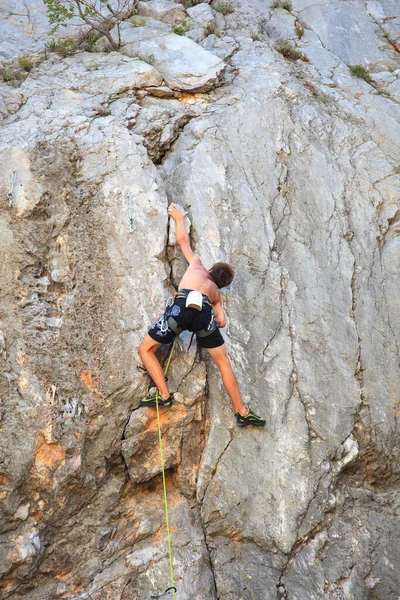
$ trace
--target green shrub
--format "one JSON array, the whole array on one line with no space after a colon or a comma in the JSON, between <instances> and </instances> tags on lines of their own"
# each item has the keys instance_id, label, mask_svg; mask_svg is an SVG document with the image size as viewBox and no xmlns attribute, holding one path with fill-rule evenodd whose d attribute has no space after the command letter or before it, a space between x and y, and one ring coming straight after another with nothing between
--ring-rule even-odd
<instances>
[{"instance_id":1,"label":"green shrub","mask_svg":"<svg viewBox=\"0 0 400 600\"><path fill-rule=\"evenodd\" d=\"M53 34L62 27L66 27L71 19L79 21L82 25L87 26L97 31L99 37L105 36L115 52L119 49L121 41L120 36L120 26L121 22L132 17L136 9L136 0L119 0L116 2L109 2L106 0L43 0L46 10L47 16L49 23L52 27ZM112 31L116 31L119 38L115 41L109 27L110 21L115 26Z\"/></svg>"},{"instance_id":2,"label":"green shrub","mask_svg":"<svg viewBox=\"0 0 400 600\"><path fill-rule=\"evenodd\" d=\"M366 82L370 83L372 79L367 70L363 65L350 65L349 68L352 75L356 77L364 79Z\"/></svg>"},{"instance_id":3,"label":"green shrub","mask_svg":"<svg viewBox=\"0 0 400 600\"><path fill-rule=\"evenodd\" d=\"M229 2L219 2L215 4L213 8L217 12L222 14L226 16L227 15L232 13L236 10L233 3L228 1Z\"/></svg>"},{"instance_id":4,"label":"green shrub","mask_svg":"<svg viewBox=\"0 0 400 600\"><path fill-rule=\"evenodd\" d=\"M188 25L186 20L183 20L180 24L174 27L172 31L177 35L183 36L189 29L190 28Z\"/></svg>"},{"instance_id":5,"label":"green shrub","mask_svg":"<svg viewBox=\"0 0 400 600\"><path fill-rule=\"evenodd\" d=\"M206 37L215 33L216 29L216 26L214 22L210 22L205 29L205 33L204 31Z\"/></svg>"},{"instance_id":6,"label":"green shrub","mask_svg":"<svg viewBox=\"0 0 400 600\"><path fill-rule=\"evenodd\" d=\"M288 40L284 41L280 41L276 42L275 46L276 50L280 53L287 59L293 61L301 60L305 62L309 62L308 57L303 53L295 49Z\"/></svg>"},{"instance_id":7,"label":"green shrub","mask_svg":"<svg viewBox=\"0 0 400 600\"><path fill-rule=\"evenodd\" d=\"M298 39L301 39L303 37L305 30L303 25L299 23L297 25L296 23L295 30L298 37Z\"/></svg>"},{"instance_id":8,"label":"green shrub","mask_svg":"<svg viewBox=\"0 0 400 600\"><path fill-rule=\"evenodd\" d=\"M377 90L377 94L388 97L390 97L390 92L385 89L381 88Z\"/></svg>"},{"instance_id":9,"label":"green shrub","mask_svg":"<svg viewBox=\"0 0 400 600\"><path fill-rule=\"evenodd\" d=\"M97 111L97 115L100 117L106 117L111 115L112 114L110 109L101 107Z\"/></svg>"},{"instance_id":10,"label":"green shrub","mask_svg":"<svg viewBox=\"0 0 400 600\"><path fill-rule=\"evenodd\" d=\"M0 68L0 74L4 82L9 82L13 81L17 79L16 74L16 72L9 67L7 66L3 66L5 67Z\"/></svg>"},{"instance_id":11,"label":"green shrub","mask_svg":"<svg viewBox=\"0 0 400 600\"><path fill-rule=\"evenodd\" d=\"M138 16L135 16L128 20L134 27L140 27L145 26L147 22L145 18L142 18Z\"/></svg>"},{"instance_id":12,"label":"green shrub","mask_svg":"<svg viewBox=\"0 0 400 600\"><path fill-rule=\"evenodd\" d=\"M44 46L52 52L60 53L65 56L72 54L76 51L77 47L76 42L70 39L65 39L55 40L54 38Z\"/></svg>"},{"instance_id":13,"label":"green shrub","mask_svg":"<svg viewBox=\"0 0 400 600\"><path fill-rule=\"evenodd\" d=\"M19 65L24 71L29 72L31 71L34 65L33 65L32 61L25 56L22 56L18 58Z\"/></svg>"},{"instance_id":14,"label":"green shrub","mask_svg":"<svg viewBox=\"0 0 400 600\"><path fill-rule=\"evenodd\" d=\"M81 48L86 51L91 52L95 51L95 46L99 38L99 33L94 30L90 31L84 35L79 44L80 48Z\"/></svg>"},{"instance_id":15,"label":"green shrub","mask_svg":"<svg viewBox=\"0 0 400 600\"><path fill-rule=\"evenodd\" d=\"M253 41L262 41L262 35L261 35L258 33L253 31L250 36Z\"/></svg>"},{"instance_id":16,"label":"green shrub","mask_svg":"<svg viewBox=\"0 0 400 600\"><path fill-rule=\"evenodd\" d=\"M282 8L290 12L291 10L292 12L292 4L290 0L274 0L271 6L271 7L275 9L278 8Z\"/></svg>"}]
</instances>

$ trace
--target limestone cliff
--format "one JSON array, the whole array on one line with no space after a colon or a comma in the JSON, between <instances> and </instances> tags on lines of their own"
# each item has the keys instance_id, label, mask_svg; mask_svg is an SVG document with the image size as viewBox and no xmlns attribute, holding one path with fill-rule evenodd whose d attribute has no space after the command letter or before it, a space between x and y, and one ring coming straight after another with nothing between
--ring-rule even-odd
<instances>
[{"instance_id":1,"label":"limestone cliff","mask_svg":"<svg viewBox=\"0 0 400 600\"><path fill-rule=\"evenodd\" d=\"M400 593L399 349L400 183L400 4L395 0L295 0L291 2L248 0L187 6L159 0L138 3L138 16L123 25L121 53L76 51L71 57L41 52L49 33L43 5L38 1L8 0L1 5L0 50L9 79L19 56L34 52L34 67L23 81L0 83L0 287L0 577L1 597L14 600L142 600L168 587L169 573L155 411L138 407L151 382L138 369L137 346L175 287L185 265L177 248L168 243L167 204L174 200L189 210L192 244L206 265L221 259L235 264L237 276L224 298L229 322L223 334L246 401L268 420L265 430L239 429L215 368L183 334L184 351L176 351L168 381L177 401L162 417L175 571L179 600L398 600ZM17 171L13 198L7 199L13 168Z\"/></svg>"}]
</instances>

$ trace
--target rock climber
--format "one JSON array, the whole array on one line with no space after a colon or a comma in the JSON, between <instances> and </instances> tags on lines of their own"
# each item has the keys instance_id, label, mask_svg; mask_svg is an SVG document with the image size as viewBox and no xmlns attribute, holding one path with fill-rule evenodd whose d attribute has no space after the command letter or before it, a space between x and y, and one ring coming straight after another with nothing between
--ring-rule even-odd
<instances>
[{"instance_id":1,"label":"rock climber","mask_svg":"<svg viewBox=\"0 0 400 600\"><path fill-rule=\"evenodd\" d=\"M190 245L189 236L185 228L184 219L187 213L181 211L173 202L168 209L168 214L176 221L176 240L189 265L180 282L177 293L164 314L151 328L138 348L139 354L148 373L158 388L158 406L168 407L172 406L173 396L169 391L161 365L154 353L161 344L169 344L185 329L196 333L197 340L201 348L206 348L220 371L223 383L234 407L238 425L242 427L248 425L265 426L265 420L254 413L250 408L245 406L242 400L237 380L233 372L224 341L219 329L226 326L226 317L219 290L231 284L234 276L234 270L229 264L220 262L215 264L207 271L199 257L194 254ZM156 406L156 395L150 395L142 400L141 406Z\"/></svg>"}]
</instances>

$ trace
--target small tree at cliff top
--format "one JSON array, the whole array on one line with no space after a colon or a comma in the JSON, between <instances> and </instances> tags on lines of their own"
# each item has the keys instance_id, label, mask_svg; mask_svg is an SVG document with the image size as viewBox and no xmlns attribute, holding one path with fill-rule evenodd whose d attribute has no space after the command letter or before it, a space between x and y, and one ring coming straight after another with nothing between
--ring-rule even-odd
<instances>
[{"instance_id":1,"label":"small tree at cliff top","mask_svg":"<svg viewBox=\"0 0 400 600\"><path fill-rule=\"evenodd\" d=\"M118 50L121 44L120 31L120 23L133 15L138 0L42 0L46 6L46 10L49 22L53 27L52 31L55 32L61 27L67 26L73 18L80 25L84 24L98 32L99 36L105 36L114 50ZM111 34L111 30L116 26L118 39L116 41Z\"/></svg>"}]
</instances>

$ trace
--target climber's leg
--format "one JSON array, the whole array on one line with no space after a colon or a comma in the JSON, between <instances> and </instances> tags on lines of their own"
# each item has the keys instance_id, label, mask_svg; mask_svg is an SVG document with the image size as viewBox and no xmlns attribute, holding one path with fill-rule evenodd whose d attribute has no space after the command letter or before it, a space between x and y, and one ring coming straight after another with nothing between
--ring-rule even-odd
<instances>
[{"instance_id":1,"label":"climber's leg","mask_svg":"<svg viewBox=\"0 0 400 600\"><path fill-rule=\"evenodd\" d=\"M161 344L162 343L157 342L148 335L147 335L137 349L141 358L148 373L157 387L163 399L167 400L170 396L169 392L162 367L154 353Z\"/></svg>"},{"instance_id":2,"label":"climber's leg","mask_svg":"<svg viewBox=\"0 0 400 600\"><path fill-rule=\"evenodd\" d=\"M233 372L229 358L227 355L225 345L222 345L215 348L206 348L213 359L220 371L225 388L232 402L236 412L237 424L241 427L249 425L264 426L266 422L265 420L254 413L250 408L245 406L242 400L237 380Z\"/></svg>"},{"instance_id":3,"label":"climber's leg","mask_svg":"<svg viewBox=\"0 0 400 600\"><path fill-rule=\"evenodd\" d=\"M224 386L232 402L236 413L245 416L248 412L242 400L237 380L233 372L230 360L227 354L225 344L215 348L207 348L207 350L220 371Z\"/></svg>"}]
</instances>

